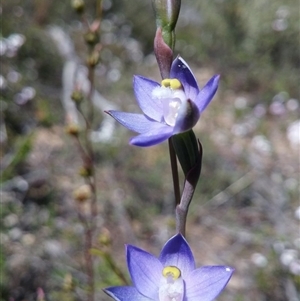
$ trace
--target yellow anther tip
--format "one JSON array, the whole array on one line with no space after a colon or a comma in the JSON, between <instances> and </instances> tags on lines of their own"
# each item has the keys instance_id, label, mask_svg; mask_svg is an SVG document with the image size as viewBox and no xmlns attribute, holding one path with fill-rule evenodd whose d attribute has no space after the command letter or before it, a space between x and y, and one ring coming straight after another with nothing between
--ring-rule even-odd
<instances>
[{"instance_id":1,"label":"yellow anther tip","mask_svg":"<svg viewBox=\"0 0 300 301\"><path fill-rule=\"evenodd\" d=\"M171 88L174 89L180 89L182 87L181 82L177 79L172 79L170 83Z\"/></svg>"},{"instance_id":2,"label":"yellow anther tip","mask_svg":"<svg viewBox=\"0 0 300 301\"><path fill-rule=\"evenodd\" d=\"M164 277L166 277L171 276L173 279L174 280L178 279L181 275L181 272L177 267L173 266L168 266L164 268L162 273Z\"/></svg>"},{"instance_id":3,"label":"yellow anther tip","mask_svg":"<svg viewBox=\"0 0 300 301\"><path fill-rule=\"evenodd\" d=\"M180 89L182 87L181 82L177 79L164 79L163 81L162 79L161 85L165 87L170 87L170 88L175 90L176 89Z\"/></svg>"}]
</instances>

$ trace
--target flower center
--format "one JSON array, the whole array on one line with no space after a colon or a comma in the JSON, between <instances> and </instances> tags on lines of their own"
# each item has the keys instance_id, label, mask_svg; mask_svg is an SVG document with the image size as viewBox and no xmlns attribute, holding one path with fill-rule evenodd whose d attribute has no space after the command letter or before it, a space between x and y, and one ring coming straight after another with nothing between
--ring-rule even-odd
<instances>
[{"instance_id":1,"label":"flower center","mask_svg":"<svg viewBox=\"0 0 300 301\"><path fill-rule=\"evenodd\" d=\"M160 283L159 292L159 301L182 301L184 296L184 284L183 280L181 276L181 272L177 267L173 266L168 266L163 269L162 274L163 276Z\"/></svg>"},{"instance_id":2,"label":"flower center","mask_svg":"<svg viewBox=\"0 0 300 301\"><path fill-rule=\"evenodd\" d=\"M162 101L163 109L163 114L164 120L169 126L174 126L177 118L179 109L182 103L187 100L186 96L183 90L182 85L178 79L165 79L161 82L161 86L156 88L152 92L152 96Z\"/></svg>"}]
</instances>

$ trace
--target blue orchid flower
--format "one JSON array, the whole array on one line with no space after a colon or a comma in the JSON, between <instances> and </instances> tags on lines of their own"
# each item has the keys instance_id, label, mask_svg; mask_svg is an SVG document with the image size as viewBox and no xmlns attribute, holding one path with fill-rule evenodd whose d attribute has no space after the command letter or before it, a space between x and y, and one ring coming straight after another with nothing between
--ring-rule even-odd
<instances>
[{"instance_id":1,"label":"blue orchid flower","mask_svg":"<svg viewBox=\"0 0 300 301\"><path fill-rule=\"evenodd\" d=\"M168 241L163 248L158 259L151 254L143 250L131 245L126 245L127 259L127 263L130 275L133 282L133 286L122 286L110 287L103 290L114 299L120 301L147 301L151 300L156 301L212 301L217 297L227 284L234 272L233 268L226 266L204 266L200 268L195 268L195 261L191 250L186 240L181 234L177 234Z\"/></svg>"},{"instance_id":2,"label":"blue orchid flower","mask_svg":"<svg viewBox=\"0 0 300 301\"><path fill-rule=\"evenodd\" d=\"M171 67L169 79L164 79L160 84L154 81L141 76L134 76L133 84L135 96L143 114L130 113L111 110L106 112L110 115L125 127L140 134L130 139L130 144L143 147L146 147L158 144L166 140L172 136L189 130L193 128L199 119L201 114L210 102L215 94L218 87L219 75L213 76L203 88L199 89L197 82L191 70L185 61L179 55L173 62Z\"/></svg>"}]
</instances>

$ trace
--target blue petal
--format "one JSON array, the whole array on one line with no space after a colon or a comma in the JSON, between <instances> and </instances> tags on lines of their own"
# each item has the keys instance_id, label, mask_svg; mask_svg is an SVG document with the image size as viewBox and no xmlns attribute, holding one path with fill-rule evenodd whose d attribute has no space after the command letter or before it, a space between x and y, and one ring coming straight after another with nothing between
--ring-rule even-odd
<instances>
[{"instance_id":1,"label":"blue petal","mask_svg":"<svg viewBox=\"0 0 300 301\"><path fill-rule=\"evenodd\" d=\"M186 297L188 301L211 301L215 299L220 293L224 288L230 279L234 271L232 268L224 266L206 266L195 270L190 273L187 278L184 279L186 284Z\"/></svg>"},{"instance_id":2,"label":"blue petal","mask_svg":"<svg viewBox=\"0 0 300 301\"><path fill-rule=\"evenodd\" d=\"M106 112L125 127L129 129L138 133L143 133L147 131L151 128L153 124L158 123L148 118L144 115L140 114L123 112L111 110Z\"/></svg>"},{"instance_id":3,"label":"blue petal","mask_svg":"<svg viewBox=\"0 0 300 301\"><path fill-rule=\"evenodd\" d=\"M196 104L200 112L201 114L210 102L215 94L217 90L220 76L218 75L216 75L211 78L199 93L196 98L195 101Z\"/></svg>"},{"instance_id":4,"label":"blue petal","mask_svg":"<svg viewBox=\"0 0 300 301\"><path fill-rule=\"evenodd\" d=\"M128 245L127 248L127 263L130 274L134 285L138 291L145 296L151 299L157 300L158 298L159 284L163 269L162 265L158 259L151 254L134 246Z\"/></svg>"},{"instance_id":5,"label":"blue petal","mask_svg":"<svg viewBox=\"0 0 300 301\"><path fill-rule=\"evenodd\" d=\"M148 298L139 293L135 287L125 286L118 286L116 287L111 287L104 289L103 288L104 292L113 298L118 301L145 301L152 300Z\"/></svg>"},{"instance_id":6,"label":"blue petal","mask_svg":"<svg viewBox=\"0 0 300 301\"><path fill-rule=\"evenodd\" d=\"M164 266L175 266L181 270L181 274L184 280L191 271L195 269L195 263L193 255L191 250L186 240L181 234L177 234L170 239L165 245L162 250L160 256L160 260Z\"/></svg>"},{"instance_id":7,"label":"blue petal","mask_svg":"<svg viewBox=\"0 0 300 301\"><path fill-rule=\"evenodd\" d=\"M184 88L185 93L188 99L190 99L194 101L199 92L199 90L198 85L194 76L191 70L186 62L179 55L173 62L171 68L170 74L170 78L177 78L182 84Z\"/></svg>"},{"instance_id":8,"label":"blue petal","mask_svg":"<svg viewBox=\"0 0 300 301\"><path fill-rule=\"evenodd\" d=\"M134 137L130 140L130 144L142 147L147 147L155 145L160 143L166 140L173 135L173 127L163 124L157 123L153 123L147 132L141 134L135 137Z\"/></svg>"},{"instance_id":9,"label":"blue petal","mask_svg":"<svg viewBox=\"0 0 300 301\"><path fill-rule=\"evenodd\" d=\"M161 86L156 82L151 80L143 77L141 76L134 76L133 85L134 90L137 101L140 107L144 114L153 119L160 122L162 120L163 114L162 116L163 110L161 102L160 100L152 98L152 92L155 88Z\"/></svg>"}]
</instances>

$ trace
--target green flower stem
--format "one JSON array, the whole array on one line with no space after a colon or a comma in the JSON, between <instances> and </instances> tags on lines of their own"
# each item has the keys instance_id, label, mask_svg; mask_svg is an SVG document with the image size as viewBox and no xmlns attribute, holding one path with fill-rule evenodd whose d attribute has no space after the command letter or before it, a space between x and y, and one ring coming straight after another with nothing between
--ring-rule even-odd
<instances>
[{"instance_id":1,"label":"green flower stem","mask_svg":"<svg viewBox=\"0 0 300 301\"><path fill-rule=\"evenodd\" d=\"M198 154L198 158L196 163L189 171L186 175L183 191L180 202L176 207L175 213L176 215L176 231L180 233L185 237L186 227L186 222L189 206L191 202L193 196L200 176L202 163L202 152L203 154L202 146L200 142L198 142L199 146Z\"/></svg>"},{"instance_id":2,"label":"green flower stem","mask_svg":"<svg viewBox=\"0 0 300 301\"><path fill-rule=\"evenodd\" d=\"M100 20L102 19L102 0L98 0L96 6L96 18Z\"/></svg>"},{"instance_id":3,"label":"green flower stem","mask_svg":"<svg viewBox=\"0 0 300 301\"><path fill-rule=\"evenodd\" d=\"M180 193L179 176L178 172L177 159L175 151L171 138L170 137L168 141L170 158L172 174L173 184L175 199L175 208L180 202Z\"/></svg>"},{"instance_id":4,"label":"green flower stem","mask_svg":"<svg viewBox=\"0 0 300 301\"><path fill-rule=\"evenodd\" d=\"M180 233L184 236L185 236L186 230L186 223L189 206L195 191L196 187L193 183L188 180L186 180L184 186L182 196L180 202L176 207L175 211L176 219L176 233Z\"/></svg>"},{"instance_id":5,"label":"green flower stem","mask_svg":"<svg viewBox=\"0 0 300 301\"><path fill-rule=\"evenodd\" d=\"M173 59L173 52L175 45L175 29L179 14L181 4L181 0L152 0L155 13L156 22L157 30L156 35L154 41L154 50L156 57L160 70L161 75L163 79L168 77L170 73L170 70ZM172 173L174 191L175 199L175 209L180 203L180 190L178 168L176 151L171 137L168 141L171 167Z\"/></svg>"}]
</instances>

